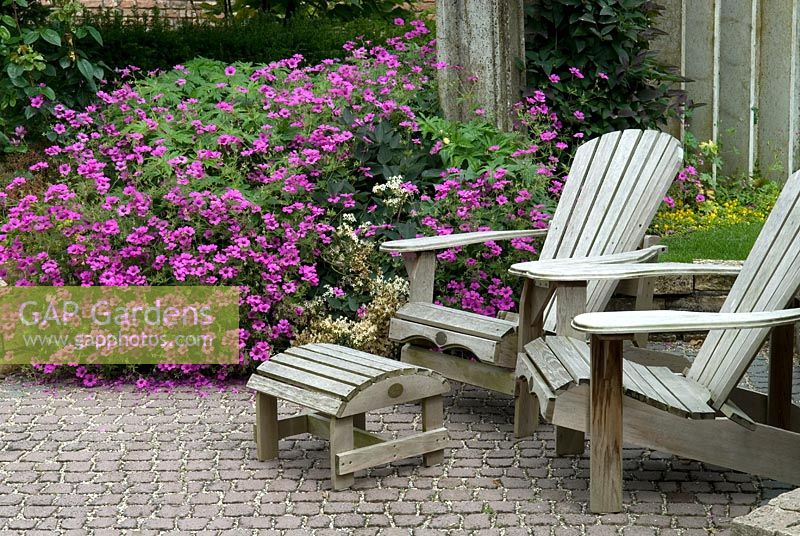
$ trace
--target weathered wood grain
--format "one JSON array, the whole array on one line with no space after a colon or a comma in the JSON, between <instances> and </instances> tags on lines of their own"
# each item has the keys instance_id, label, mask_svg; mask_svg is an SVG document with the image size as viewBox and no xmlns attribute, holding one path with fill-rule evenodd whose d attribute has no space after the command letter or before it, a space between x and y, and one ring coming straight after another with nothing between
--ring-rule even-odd
<instances>
[{"instance_id":1,"label":"weathered wood grain","mask_svg":"<svg viewBox=\"0 0 800 536\"><path fill-rule=\"evenodd\" d=\"M612 513L622 511L622 447L623 435L622 340L605 340L593 335L591 341L590 422L591 439L590 444L590 509L594 512Z\"/></svg>"},{"instance_id":2,"label":"weathered wood grain","mask_svg":"<svg viewBox=\"0 0 800 536\"><path fill-rule=\"evenodd\" d=\"M412 253L433 251L474 244L484 243L490 241L498 241L524 237L544 237L548 234L548 229L531 229L527 230L499 231L491 231L459 233L448 235L425 237L383 242L380 247L381 251L401 253Z\"/></svg>"},{"instance_id":3,"label":"weathered wood grain","mask_svg":"<svg viewBox=\"0 0 800 536\"><path fill-rule=\"evenodd\" d=\"M525 352L518 357L518 362L524 358L528 362L535 367L537 371L546 382L550 391L557 393L565 389L574 384L576 380L572 373L565 367L541 337L529 343L525 347Z\"/></svg>"},{"instance_id":4,"label":"weathered wood grain","mask_svg":"<svg viewBox=\"0 0 800 536\"><path fill-rule=\"evenodd\" d=\"M347 471L342 469L338 462L338 457L340 453L352 451L354 447L353 422L353 417L334 418L334 417L330 419L329 439L330 437L330 454L331 482L334 490L341 490L350 487L354 482L354 478L353 471ZM376 445L358 450L362 451L369 448L374 448Z\"/></svg>"},{"instance_id":5,"label":"weathered wood grain","mask_svg":"<svg viewBox=\"0 0 800 536\"><path fill-rule=\"evenodd\" d=\"M424 398L421 402L422 418L422 428L423 432L430 432L444 428L444 412L443 399L441 395ZM423 455L424 464L428 467L442 463L444 458L444 449L425 451Z\"/></svg>"},{"instance_id":6,"label":"weathered wood grain","mask_svg":"<svg viewBox=\"0 0 800 536\"><path fill-rule=\"evenodd\" d=\"M787 305L800 286L800 172L795 172L787 181L728 296L721 310L722 313L749 313L754 314L781 309ZM710 389L714 406L719 409L751 363L757 350L765 339L772 324L761 326L727 326L735 329L718 329L710 332L689 372L689 376ZM759 329L742 329L748 327Z\"/></svg>"},{"instance_id":7,"label":"weathered wood grain","mask_svg":"<svg viewBox=\"0 0 800 536\"><path fill-rule=\"evenodd\" d=\"M641 278L636 281L635 303L634 310L638 311L655 309L654 302L655 278ZM634 335L634 341L637 346L641 348L646 348L648 341L648 334L644 333ZM657 245L660 241L660 237L651 235L646 235L643 240L643 247L649 247ZM657 257L644 261L652 263L658 262L658 258Z\"/></svg>"},{"instance_id":8,"label":"weathered wood grain","mask_svg":"<svg viewBox=\"0 0 800 536\"><path fill-rule=\"evenodd\" d=\"M546 420L552 420L552 411L555 403L556 395L545 380L540 374L530 357L526 354L520 354L515 373L515 378L526 380L526 385L530 393L535 395L538 403L538 411Z\"/></svg>"},{"instance_id":9,"label":"weathered wood grain","mask_svg":"<svg viewBox=\"0 0 800 536\"><path fill-rule=\"evenodd\" d=\"M516 275L544 281L569 282L576 282L598 280L613 280L647 278L674 275L738 275L741 269L739 266L708 264L680 263L669 262L661 263L626 264L603 264L597 263L592 260L581 263L572 263L564 264L554 261L537 261L512 265L510 272Z\"/></svg>"},{"instance_id":10,"label":"weathered wood grain","mask_svg":"<svg viewBox=\"0 0 800 536\"><path fill-rule=\"evenodd\" d=\"M401 343L417 341L425 341L441 349L463 349L472 353L481 361L493 363L496 359L499 348L498 341L467 334L451 329L435 327L394 317L390 322L389 336L390 340Z\"/></svg>"},{"instance_id":11,"label":"weathered wood grain","mask_svg":"<svg viewBox=\"0 0 800 536\"><path fill-rule=\"evenodd\" d=\"M270 360L259 370L259 374L278 381L306 389L310 389L330 395L340 397L345 397L354 389L353 385L348 384L325 377L310 374L306 371L286 366L274 360Z\"/></svg>"},{"instance_id":12,"label":"weathered wood grain","mask_svg":"<svg viewBox=\"0 0 800 536\"><path fill-rule=\"evenodd\" d=\"M576 330L572 327L572 319L579 314L586 312L587 302L587 288L585 282L577 282L579 283L559 284L556 293L556 297L558 305L556 316L557 321L556 326L556 334L581 339L585 337L583 333Z\"/></svg>"},{"instance_id":13,"label":"weathered wood grain","mask_svg":"<svg viewBox=\"0 0 800 536\"><path fill-rule=\"evenodd\" d=\"M800 485L800 441L797 433L759 424L753 432L725 418L710 420L691 420L668 413L628 397L623 397L624 442L679 456L793 484ZM589 386L577 386L558 396L552 420L555 424L581 430L587 430L586 413L589 403Z\"/></svg>"},{"instance_id":14,"label":"weathered wood grain","mask_svg":"<svg viewBox=\"0 0 800 536\"><path fill-rule=\"evenodd\" d=\"M278 443L280 436L278 427L277 408L277 399L273 396L260 392L256 392L256 432L257 456L260 461L264 461L278 457Z\"/></svg>"},{"instance_id":15,"label":"weathered wood grain","mask_svg":"<svg viewBox=\"0 0 800 536\"><path fill-rule=\"evenodd\" d=\"M401 349L401 361L434 370L446 378L510 395L514 395L515 385L514 370L498 367L483 363L432 351L407 344Z\"/></svg>"},{"instance_id":16,"label":"weathered wood grain","mask_svg":"<svg viewBox=\"0 0 800 536\"><path fill-rule=\"evenodd\" d=\"M726 329L737 330L750 330L758 328L768 328L800 322L800 308L774 311L743 313L700 313L685 311L653 311L586 313L575 318L573 322L576 329L589 333L606 335L648 332L681 332Z\"/></svg>"},{"instance_id":17,"label":"weathered wood grain","mask_svg":"<svg viewBox=\"0 0 800 536\"><path fill-rule=\"evenodd\" d=\"M520 301L518 335L518 352L524 352L526 344L544 335L544 317L547 307L555 293L557 287L553 284L543 287L537 286L533 280L526 279L524 283Z\"/></svg>"},{"instance_id":18,"label":"weathered wood grain","mask_svg":"<svg viewBox=\"0 0 800 536\"><path fill-rule=\"evenodd\" d=\"M508 335L516 331L516 323L509 321L445 307L433 304L410 302L399 309L395 315L396 318L425 325L459 332L468 335L486 338L490 340L499 341Z\"/></svg>"},{"instance_id":19,"label":"weathered wood grain","mask_svg":"<svg viewBox=\"0 0 800 536\"><path fill-rule=\"evenodd\" d=\"M261 393L267 394L277 398L286 399L308 408L328 414L335 414L342 405L342 400L339 398L284 383L280 381L265 377L258 374L253 374L248 380L247 387Z\"/></svg>"},{"instance_id":20,"label":"weathered wood grain","mask_svg":"<svg viewBox=\"0 0 800 536\"><path fill-rule=\"evenodd\" d=\"M305 359L283 353L275 356L270 359L270 363L276 363L300 370L312 375L335 380L355 386L359 385L370 380L371 376L356 373L340 368L325 365L317 361Z\"/></svg>"},{"instance_id":21,"label":"weathered wood grain","mask_svg":"<svg viewBox=\"0 0 800 536\"><path fill-rule=\"evenodd\" d=\"M535 431L538 426L539 408L537 399L532 393L526 378L518 378L516 389L514 411L514 434L515 438L521 438L531 436Z\"/></svg>"},{"instance_id":22,"label":"weathered wood grain","mask_svg":"<svg viewBox=\"0 0 800 536\"><path fill-rule=\"evenodd\" d=\"M436 263L436 255L432 252L424 252L420 253L404 253L403 258L409 278L409 300L413 302L424 302L429 303L433 301Z\"/></svg>"},{"instance_id":23,"label":"weathered wood grain","mask_svg":"<svg viewBox=\"0 0 800 536\"><path fill-rule=\"evenodd\" d=\"M411 436L389 441L359 449L339 450L331 463L336 465L338 473L352 476L353 472L411 457L439 451L447 445L448 435L446 428L439 428Z\"/></svg>"},{"instance_id":24,"label":"weathered wood grain","mask_svg":"<svg viewBox=\"0 0 800 536\"><path fill-rule=\"evenodd\" d=\"M528 267L534 267L532 268L547 266L554 268L561 266L567 266L589 264L599 264L603 265L608 264L634 265L648 262L656 258L667 249L666 246L656 244L645 248L613 254L609 254L587 257L551 259L521 262L513 264L508 272L525 278Z\"/></svg>"}]
</instances>

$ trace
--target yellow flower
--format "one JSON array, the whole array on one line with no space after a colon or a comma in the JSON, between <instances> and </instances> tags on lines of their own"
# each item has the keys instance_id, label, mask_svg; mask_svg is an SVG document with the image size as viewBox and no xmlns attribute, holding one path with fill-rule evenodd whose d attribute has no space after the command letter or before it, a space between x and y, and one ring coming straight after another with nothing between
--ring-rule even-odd
<instances>
[{"instance_id":1,"label":"yellow flower","mask_svg":"<svg viewBox=\"0 0 800 536\"><path fill-rule=\"evenodd\" d=\"M718 145L712 140L708 140L700 143L699 146L700 150L709 155L717 155L719 150Z\"/></svg>"},{"instance_id":2,"label":"yellow flower","mask_svg":"<svg viewBox=\"0 0 800 536\"><path fill-rule=\"evenodd\" d=\"M442 140L445 145L446 145L450 143L450 139L447 137L446 137Z\"/></svg>"}]
</instances>

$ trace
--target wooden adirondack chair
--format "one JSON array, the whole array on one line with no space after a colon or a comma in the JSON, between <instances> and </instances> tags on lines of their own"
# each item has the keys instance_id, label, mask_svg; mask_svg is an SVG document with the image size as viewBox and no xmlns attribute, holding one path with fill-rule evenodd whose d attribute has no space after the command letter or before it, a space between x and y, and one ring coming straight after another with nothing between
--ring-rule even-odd
<instances>
[{"instance_id":1,"label":"wooden adirondack chair","mask_svg":"<svg viewBox=\"0 0 800 536\"><path fill-rule=\"evenodd\" d=\"M681 144L668 134L655 131L628 130L608 134L585 143L577 150L571 171L549 229L468 233L384 242L381 250L402 254L410 279L410 302L399 310L391 322L389 338L405 344L401 353L402 361L436 370L447 378L512 395L519 393L514 371L519 345L516 318L492 318L432 304L437 251L466 245L523 237L545 237L540 259L584 259L591 256L598 262L652 262L664 248L643 242L646 230L682 161ZM562 288L557 292L559 305L548 308L544 321L548 330L570 333L571 310L603 311L616 286L614 281L600 281L580 289ZM532 433L533 417L527 404L530 396L515 399L515 432L518 437ZM651 308L653 287L647 282L633 289L637 297L636 309ZM584 448L582 436L567 437L569 430L563 430L564 436L559 443L566 452ZM466 350L478 359L471 361L442 351Z\"/></svg>"},{"instance_id":2,"label":"wooden adirondack chair","mask_svg":"<svg viewBox=\"0 0 800 536\"><path fill-rule=\"evenodd\" d=\"M528 343L519 358L517 372L537 400L528 402L556 425L590 433L590 503L594 512L616 512L622 508L622 471L621 452L623 441L658 450L800 485L800 408L791 401L794 322L800 321L800 309L785 309L800 288L800 171L789 179L719 313L651 311L580 314L573 319L574 330L591 334L590 345L577 338L545 336ZM512 272L527 277L526 286L583 285L590 281L642 278L684 273L732 273L731 267L672 263L640 265L559 264L553 261L546 263L525 263L512 267ZM622 341L642 332L674 332L711 330L690 368L680 375L662 367L638 365L622 358ZM736 387L771 331L768 396ZM521 312L520 324L536 321L536 312L545 306L535 302Z\"/></svg>"}]
</instances>

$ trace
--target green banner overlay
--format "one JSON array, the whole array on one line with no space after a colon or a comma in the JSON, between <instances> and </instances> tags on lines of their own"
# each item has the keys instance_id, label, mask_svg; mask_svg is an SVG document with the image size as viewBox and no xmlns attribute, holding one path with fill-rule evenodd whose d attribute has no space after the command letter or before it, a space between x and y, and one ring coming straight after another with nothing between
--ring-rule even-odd
<instances>
[{"instance_id":1,"label":"green banner overlay","mask_svg":"<svg viewBox=\"0 0 800 536\"><path fill-rule=\"evenodd\" d=\"M0 364L239 364L239 287L189 286L162 286L158 287L0 287Z\"/></svg>"}]
</instances>

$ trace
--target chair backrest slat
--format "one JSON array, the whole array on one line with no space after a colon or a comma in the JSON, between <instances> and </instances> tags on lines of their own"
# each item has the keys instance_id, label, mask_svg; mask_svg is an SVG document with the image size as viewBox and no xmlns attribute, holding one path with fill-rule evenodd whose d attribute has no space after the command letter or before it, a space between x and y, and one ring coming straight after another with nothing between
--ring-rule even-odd
<instances>
[{"instance_id":1,"label":"chair backrest slat","mask_svg":"<svg viewBox=\"0 0 800 536\"><path fill-rule=\"evenodd\" d=\"M776 310L785 308L800 287L800 172L796 172L789 178L721 309L721 312L752 312ZM712 406L718 409L724 404L750 365L769 332L769 328L740 330L731 329L710 331L687 375L710 390Z\"/></svg>"},{"instance_id":2,"label":"chair backrest slat","mask_svg":"<svg viewBox=\"0 0 800 536\"><path fill-rule=\"evenodd\" d=\"M640 243L647 228L682 162L682 149L679 142L670 135L656 131L627 130L620 132L612 132L579 147L539 259L575 258L623 252L633 249ZM604 309L616 285L614 281L590 282L587 291L587 311L596 311ZM555 299L549 307L544 327L549 331L555 331Z\"/></svg>"}]
</instances>

